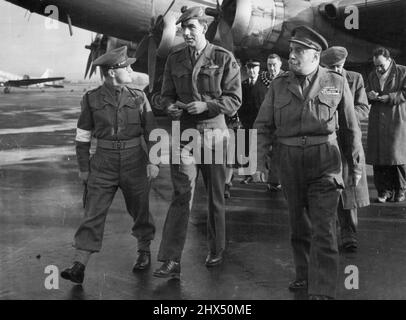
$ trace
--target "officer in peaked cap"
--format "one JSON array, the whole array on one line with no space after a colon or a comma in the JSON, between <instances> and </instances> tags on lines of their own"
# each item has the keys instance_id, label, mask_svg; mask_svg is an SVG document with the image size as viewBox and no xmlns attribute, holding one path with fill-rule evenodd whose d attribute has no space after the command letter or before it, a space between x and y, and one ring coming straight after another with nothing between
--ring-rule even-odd
<instances>
[{"instance_id":1,"label":"officer in peaked cap","mask_svg":"<svg viewBox=\"0 0 406 320\"><path fill-rule=\"evenodd\" d=\"M361 132L358 126L352 95L347 82L342 75L319 66L321 51L327 49L328 44L324 37L307 26L301 26L294 29L290 40L289 71L274 79L271 83L254 124L254 129L258 129L258 171L253 177L255 181L265 180L266 154L276 137L277 145L278 170L282 187L288 202L291 238L296 274L296 279L288 286L291 291L308 290L309 299L328 299L335 298L337 285L339 260L336 232L337 209L340 193L343 187L341 156L336 134L337 128L347 136L343 152L349 164L349 176L352 184L357 185L361 177L364 156L361 141Z\"/></svg>"},{"instance_id":2,"label":"officer in peaked cap","mask_svg":"<svg viewBox=\"0 0 406 320\"><path fill-rule=\"evenodd\" d=\"M157 127L150 105L144 93L140 90L131 88L126 85L132 81L130 65L136 60L127 56L127 47L122 47L109 51L95 60L93 64L100 67L105 79L103 85L86 93L81 102L81 112L77 123L76 140L76 151L79 168L79 176L85 184L87 191L84 196L84 204L85 210L84 217L75 235L74 240L75 253L72 266L66 269L61 273L62 277L75 283L83 283L85 268L91 254L101 250L106 216L118 188L123 191L127 210L133 219L132 233L138 242L138 255L133 268L134 272L148 268L150 264L150 242L154 239L155 227L153 219L149 209L149 192L151 179L156 177L159 171L158 167L150 163L143 146L147 145L149 150L152 146L148 139L150 132ZM92 136L98 139L96 153L90 159L89 150Z\"/></svg>"},{"instance_id":3,"label":"officer in peaked cap","mask_svg":"<svg viewBox=\"0 0 406 320\"><path fill-rule=\"evenodd\" d=\"M338 219L340 226L341 240L342 246L345 251L353 252L357 250L357 208L364 207L370 204L366 171L363 167L362 177L360 183L355 187L350 185L350 177L348 173L349 166L345 157L342 157L343 163L343 179L345 183L345 188L341 194L338 209ZM370 109L362 75L360 73L344 69L344 65L348 54L346 48L339 46L333 46L322 52L321 57L321 64L326 67L341 74L347 79L354 101L354 106L357 118L359 122L368 119ZM341 143L345 141L345 135L341 134L338 140Z\"/></svg>"}]
</instances>

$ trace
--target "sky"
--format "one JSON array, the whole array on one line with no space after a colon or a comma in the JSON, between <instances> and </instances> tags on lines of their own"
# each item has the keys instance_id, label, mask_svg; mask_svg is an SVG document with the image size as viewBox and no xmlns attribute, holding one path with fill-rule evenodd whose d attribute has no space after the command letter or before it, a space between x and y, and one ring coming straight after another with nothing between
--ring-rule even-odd
<instances>
[{"instance_id":1,"label":"sky","mask_svg":"<svg viewBox=\"0 0 406 320\"><path fill-rule=\"evenodd\" d=\"M0 70L20 75L28 74L31 77L40 77L48 67L53 71L51 76L63 76L70 80L79 80L83 79L89 50L83 47L91 43L91 32L79 28L73 27L73 37L70 36L68 25L59 22L58 29L46 29L45 24L46 18L37 14L32 13L28 20L30 14L24 9L11 4L3 0L0 0L0 37L1 41L0 60Z\"/></svg>"}]
</instances>

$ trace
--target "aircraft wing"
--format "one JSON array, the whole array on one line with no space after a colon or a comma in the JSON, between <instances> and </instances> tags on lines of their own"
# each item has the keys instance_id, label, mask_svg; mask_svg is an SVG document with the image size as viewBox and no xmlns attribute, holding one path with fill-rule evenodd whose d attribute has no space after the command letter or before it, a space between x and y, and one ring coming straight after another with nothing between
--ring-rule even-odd
<instances>
[{"instance_id":1,"label":"aircraft wing","mask_svg":"<svg viewBox=\"0 0 406 320\"><path fill-rule=\"evenodd\" d=\"M65 79L64 77L52 77L48 78L34 78L30 79L14 80L10 80L4 83L4 86L13 87L27 86L36 84L41 83L57 81Z\"/></svg>"}]
</instances>

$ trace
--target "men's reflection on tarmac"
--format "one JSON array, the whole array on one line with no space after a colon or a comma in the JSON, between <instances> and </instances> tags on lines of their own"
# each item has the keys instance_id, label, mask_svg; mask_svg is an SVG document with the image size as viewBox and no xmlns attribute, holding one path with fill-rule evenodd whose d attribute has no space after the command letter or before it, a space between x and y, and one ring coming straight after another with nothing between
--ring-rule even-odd
<instances>
[{"instance_id":1,"label":"men's reflection on tarmac","mask_svg":"<svg viewBox=\"0 0 406 320\"><path fill-rule=\"evenodd\" d=\"M68 293L67 300L87 300L86 297L84 290L82 285L74 285Z\"/></svg>"},{"instance_id":2,"label":"men's reflection on tarmac","mask_svg":"<svg viewBox=\"0 0 406 320\"><path fill-rule=\"evenodd\" d=\"M156 287L152 292L152 299L157 299L161 300L163 299L180 300L185 298L183 297L182 296L182 290L181 281L180 281L176 279L170 279L170 280L163 282L156 286Z\"/></svg>"}]
</instances>

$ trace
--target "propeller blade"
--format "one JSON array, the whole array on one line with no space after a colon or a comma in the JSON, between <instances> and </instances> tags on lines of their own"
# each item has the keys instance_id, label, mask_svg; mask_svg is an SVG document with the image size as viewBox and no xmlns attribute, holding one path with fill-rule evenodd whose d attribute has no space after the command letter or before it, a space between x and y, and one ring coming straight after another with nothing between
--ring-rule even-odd
<instances>
[{"instance_id":1,"label":"propeller blade","mask_svg":"<svg viewBox=\"0 0 406 320\"><path fill-rule=\"evenodd\" d=\"M147 52L149 44L149 40L151 37L151 35L149 34L145 36L144 36L138 45L135 53L135 57L137 60L141 57Z\"/></svg>"},{"instance_id":2,"label":"propeller blade","mask_svg":"<svg viewBox=\"0 0 406 320\"><path fill-rule=\"evenodd\" d=\"M206 34L206 39L212 43L216 35L219 23L219 21L218 20L214 20L209 26L207 31Z\"/></svg>"},{"instance_id":3,"label":"propeller blade","mask_svg":"<svg viewBox=\"0 0 406 320\"><path fill-rule=\"evenodd\" d=\"M225 20L221 19L220 20L218 28L222 45L225 48L230 51L233 51L234 47L233 42L234 44L233 38L232 31L230 27Z\"/></svg>"},{"instance_id":4,"label":"propeller blade","mask_svg":"<svg viewBox=\"0 0 406 320\"><path fill-rule=\"evenodd\" d=\"M150 93L153 92L155 79L156 66L157 52L157 45L154 38L150 36L150 40L148 46L148 65L149 85L149 89Z\"/></svg>"},{"instance_id":5,"label":"propeller blade","mask_svg":"<svg viewBox=\"0 0 406 320\"><path fill-rule=\"evenodd\" d=\"M87 76L89 71L92 64L92 52L90 52L88 58L86 66L85 74L84 78L86 79Z\"/></svg>"}]
</instances>

